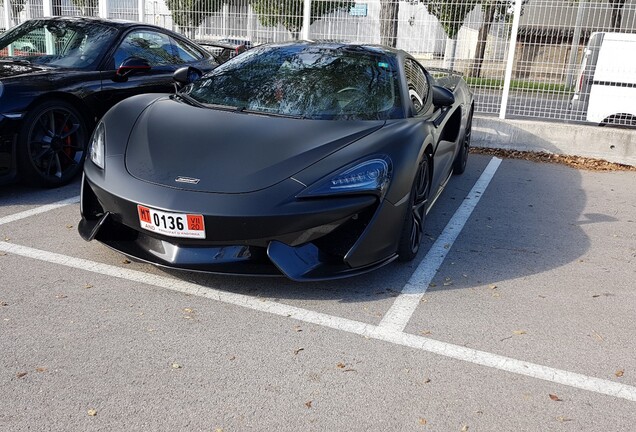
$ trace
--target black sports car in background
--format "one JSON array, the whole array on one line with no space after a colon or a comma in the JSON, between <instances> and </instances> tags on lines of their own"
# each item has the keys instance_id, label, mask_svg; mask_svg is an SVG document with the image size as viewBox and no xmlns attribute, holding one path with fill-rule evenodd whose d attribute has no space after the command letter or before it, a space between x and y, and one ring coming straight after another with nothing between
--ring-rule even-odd
<instances>
[{"instance_id":1,"label":"black sports car in background","mask_svg":"<svg viewBox=\"0 0 636 432\"><path fill-rule=\"evenodd\" d=\"M452 174L464 172L468 155L473 109L473 95L458 74L435 78L407 53L383 47L302 42L255 47L201 77L194 68L179 69L174 78L186 86L175 95L141 95L124 100L105 115L94 132L82 182L80 235L87 240L95 239L135 259L162 266L199 271L240 274L283 275L295 280L317 280L344 277L369 271L397 259L411 261L419 250L426 214Z\"/></svg>"},{"instance_id":2,"label":"black sports car in background","mask_svg":"<svg viewBox=\"0 0 636 432\"><path fill-rule=\"evenodd\" d=\"M212 54L176 33L157 27L138 23L90 18L59 18L31 19L0 36L0 183L6 183L15 179L18 175L30 183L50 187L65 184L81 171L88 139L98 119L113 105L126 97L145 92L166 93L173 89L172 75L176 69L185 65L192 65L205 71L211 70L218 65Z\"/></svg>"}]
</instances>

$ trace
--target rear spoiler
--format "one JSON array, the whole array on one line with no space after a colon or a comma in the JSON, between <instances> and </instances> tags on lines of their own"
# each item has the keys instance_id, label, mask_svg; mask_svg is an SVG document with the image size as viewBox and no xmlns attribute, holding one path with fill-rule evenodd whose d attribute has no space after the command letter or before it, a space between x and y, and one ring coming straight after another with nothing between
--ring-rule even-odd
<instances>
[{"instance_id":1,"label":"rear spoiler","mask_svg":"<svg viewBox=\"0 0 636 432\"><path fill-rule=\"evenodd\" d=\"M454 91L460 81L463 80L463 74L460 72L454 70L441 68L425 68L431 75L435 81L437 85L442 86Z\"/></svg>"},{"instance_id":2,"label":"rear spoiler","mask_svg":"<svg viewBox=\"0 0 636 432\"><path fill-rule=\"evenodd\" d=\"M219 64L223 63L247 50L247 47L243 44L235 44L213 40L195 40L196 43L204 48L212 54L212 55Z\"/></svg>"},{"instance_id":3,"label":"rear spoiler","mask_svg":"<svg viewBox=\"0 0 636 432\"><path fill-rule=\"evenodd\" d=\"M453 75L463 77L464 73L450 69L443 68L427 67L426 68L427 71L432 74L437 73L449 75Z\"/></svg>"}]
</instances>

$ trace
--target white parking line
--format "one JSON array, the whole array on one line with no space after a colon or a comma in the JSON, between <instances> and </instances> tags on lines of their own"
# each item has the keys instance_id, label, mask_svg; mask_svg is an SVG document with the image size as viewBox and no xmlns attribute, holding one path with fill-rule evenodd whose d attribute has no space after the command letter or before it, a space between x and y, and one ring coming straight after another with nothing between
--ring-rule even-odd
<instances>
[{"instance_id":1,"label":"white parking line","mask_svg":"<svg viewBox=\"0 0 636 432\"><path fill-rule=\"evenodd\" d=\"M614 397L636 402L636 387L531 363L419 336L408 334L388 328L334 316L262 299L206 287L184 281L123 268L4 242L0 242L0 251L99 274L114 277L213 300L279 316L292 318L304 322L322 326L431 353L458 360L547 381Z\"/></svg>"},{"instance_id":2,"label":"white parking line","mask_svg":"<svg viewBox=\"0 0 636 432\"><path fill-rule=\"evenodd\" d=\"M39 214L62 207L71 204L79 203L80 199L79 195L74 197L70 198L53 203L41 206L28 210L2 217L0 217L0 225L7 224L22 219Z\"/></svg>"},{"instance_id":3,"label":"white parking line","mask_svg":"<svg viewBox=\"0 0 636 432\"><path fill-rule=\"evenodd\" d=\"M380 327L396 331L403 331L426 291L442 264L451 247L475 208L501 163L501 159L492 158L480 177L464 200L413 274L379 324Z\"/></svg>"}]
</instances>

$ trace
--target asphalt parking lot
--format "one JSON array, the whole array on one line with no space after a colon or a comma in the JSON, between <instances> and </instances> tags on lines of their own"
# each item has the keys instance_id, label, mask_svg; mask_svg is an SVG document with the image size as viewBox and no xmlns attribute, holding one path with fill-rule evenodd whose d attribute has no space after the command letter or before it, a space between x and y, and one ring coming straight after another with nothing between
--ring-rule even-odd
<instances>
[{"instance_id":1,"label":"asphalt parking lot","mask_svg":"<svg viewBox=\"0 0 636 432\"><path fill-rule=\"evenodd\" d=\"M86 243L77 235L79 181L59 190L37 190L15 185L0 187L0 381L0 431L377 431L629 431L636 425L636 173L632 172L588 172L555 165L471 155L465 175L454 177L428 216L425 243L413 264L393 263L371 274L341 281L300 284L281 278L252 278L167 271L129 260L97 243Z\"/></svg>"}]
</instances>

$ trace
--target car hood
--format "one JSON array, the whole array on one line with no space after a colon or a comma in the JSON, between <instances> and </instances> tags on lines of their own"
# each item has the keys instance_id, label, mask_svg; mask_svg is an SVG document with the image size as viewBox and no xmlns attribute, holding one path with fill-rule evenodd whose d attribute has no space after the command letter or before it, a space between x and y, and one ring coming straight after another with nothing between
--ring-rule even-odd
<instances>
[{"instance_id":1,"label":"car hood","mask_svg":"<svg viewBox=\"0 0 636 432\"><path fill-rule=\"evenodd\" d=\"M0 79L3 79L21 76L24 75L31 75L35 73L39 73L44 71L48 72L55 69L47 68L31 64L19 62L7 61L0 61Z\"/></svg>"},{"instance_id":2,"label":"car hood","mask_svg":"<svg viewBox=\"0 0 636 432\"><path fill-rule=\"evenodd\" d=\"M128 172L138 179L175 188L218 193L246 193L267 188L288 178L332 153L384 126L385 121L345 121L294 119L195 107L164 97L151 105L140 116L131 133L126 151L125 160Z\"/></svg>"}]
</instances>

